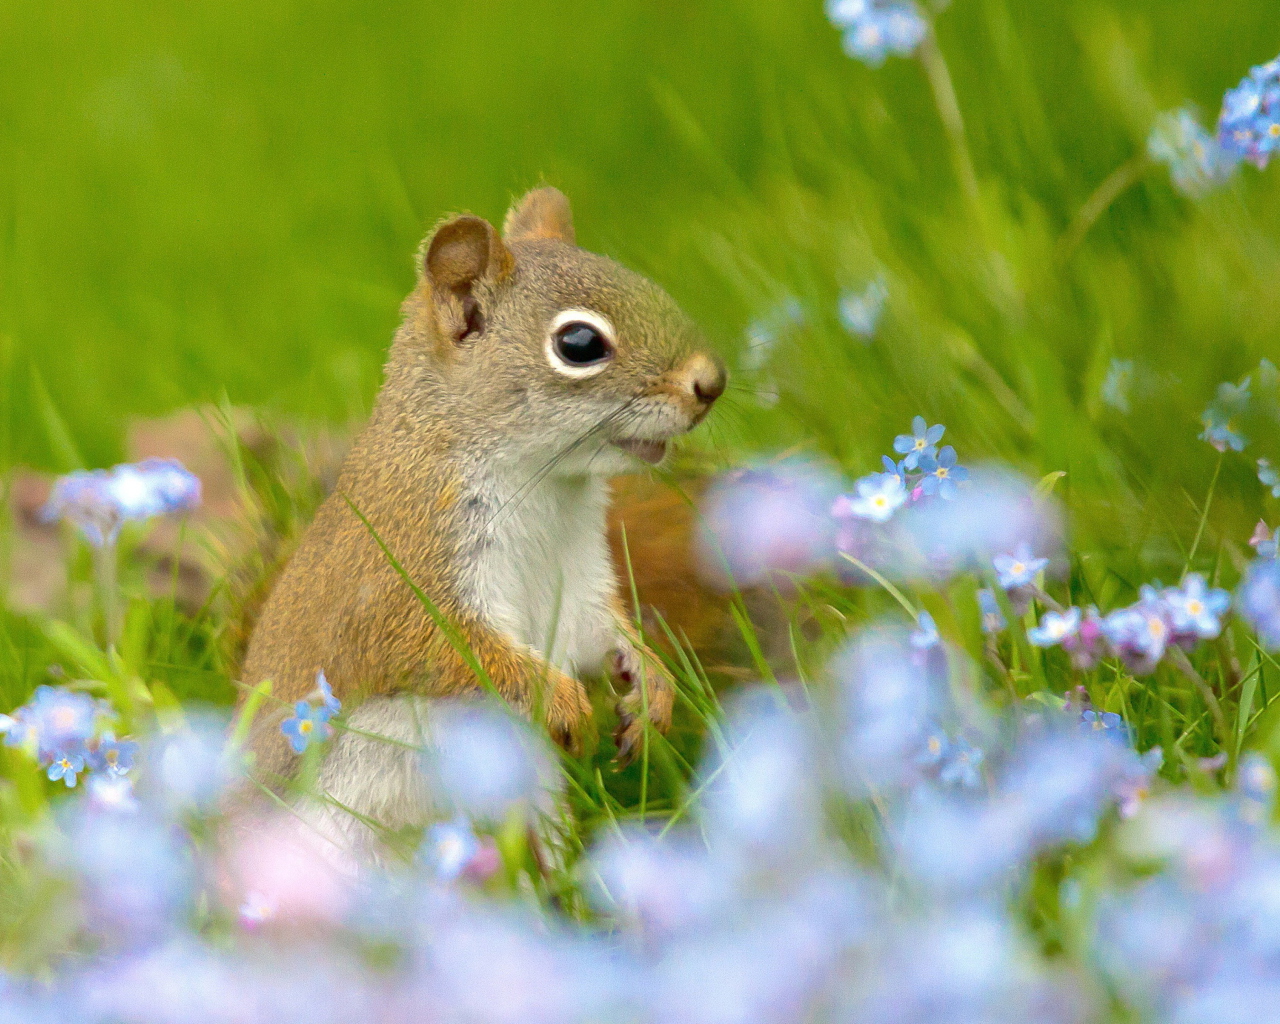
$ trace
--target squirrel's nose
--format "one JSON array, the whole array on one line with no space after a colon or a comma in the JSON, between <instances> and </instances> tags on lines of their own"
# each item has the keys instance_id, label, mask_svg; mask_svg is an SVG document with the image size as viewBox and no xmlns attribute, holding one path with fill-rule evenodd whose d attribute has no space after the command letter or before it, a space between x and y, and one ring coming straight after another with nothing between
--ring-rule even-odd
<instances>
[{"instance_id":1,"label":"squirrel's nose","mask_svg":"<svg viewBox=\"0 0 1280 1024\"><path fill-rule=\"evenodd\" d=\"M708 407L725 392L727 381L726 369L717 357L700 352L690 356L685 365L685 371L695 398L704 405Z\"/></svg>"}]
</instances>

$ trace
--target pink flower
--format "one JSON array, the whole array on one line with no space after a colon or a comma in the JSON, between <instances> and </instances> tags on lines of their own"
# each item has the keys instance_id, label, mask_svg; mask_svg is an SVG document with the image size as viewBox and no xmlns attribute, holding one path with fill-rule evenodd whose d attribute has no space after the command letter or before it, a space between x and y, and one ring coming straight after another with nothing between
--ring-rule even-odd
<instances>
[{"instance_id":1,"label":"pink flower","mask_svg":"<svg viewBox=\"0 0 1280 1024\"><path fill-rule=\"evenodd\" d=\"M238 823L222 862L223 880L229 905L237 908L242 922L247 927L272 924L339 923L350 905L355 866L335 844L307 826L303 820L281 814Z\"/></svg>"}]
</instances>

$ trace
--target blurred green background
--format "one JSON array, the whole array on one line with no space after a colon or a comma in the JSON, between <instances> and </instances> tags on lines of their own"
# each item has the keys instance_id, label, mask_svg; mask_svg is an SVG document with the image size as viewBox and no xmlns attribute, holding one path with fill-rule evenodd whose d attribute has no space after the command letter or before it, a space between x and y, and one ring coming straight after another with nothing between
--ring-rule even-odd
<instances>
[{"instance_id":1,"label":"blurred green background","mask_svg":"<svg viewBox=\"0 0 1280 1024\"><path fill-rule=\"evenodd\" d=\"M582 243L646 271L671 290L737 365L745 326L791 295L804 305L807 322L781 339L762 371L737 374L740 385L782 393L771 409L736 391L708 438L725 461L745 451L804 445L865 473L916 411L947 423L964 459L1007 458L1035 472L1066 469L1085 533L1093 517L1119 548L1143 544L1158 519L1171 560L1199 516L1184 494L1202 494L1217 455L1194 437L1217 382L1237 378L1280 349L1280 173L1245 168L1233 184L1198 204L1179 196L1159 168L1115 202L1068 261L1053 248L1095 186L1142 148L1156 111L1195 102L1211 124L1225 89L1280 49L1274 0L1240 0L1208 7L1192 0L958 0L937 18L939 39L954 78L982 191L978 207L963 201L928 81L914 59L872 70L846 57L817 0L737 0L705 5L646 0L458 3L53 3L0 7L0 460L58 470L118 459L126 419L220 396L305 417L348 420L368 409L420 239L440 214L467 208L497 221L514 195L545 178L573 198ZM836 299L882 273L890 285L889 311L877 340L865 345L839 328ZM1246 529L1260 502L1247 458L1225 465L1223 493L1243 495L1232 529ZM1127 416L1099 399L1112 359L1135 359Z\"/></svg>"}]
</instances>

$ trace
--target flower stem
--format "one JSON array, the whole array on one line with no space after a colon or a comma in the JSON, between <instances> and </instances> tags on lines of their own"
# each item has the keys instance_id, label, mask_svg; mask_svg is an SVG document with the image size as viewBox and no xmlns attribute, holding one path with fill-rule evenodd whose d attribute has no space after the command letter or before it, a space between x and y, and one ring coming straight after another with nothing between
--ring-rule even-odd
<instances>
[{"instance_id":1,"label":"flower stem","mask_svg":"<svg viewBox=\"0 0 1280 1024\"><path fill-rule=\"evenodd\" d=\"M1061 265L1067 262L1092 228L1112 204L1125 192L1140 181L1154 165L1154 161L1144 153L1131 158L1113 171L1097 188L1077 213L1071 225L1058 244L1058 260Z\"/></svg>"},{"instance_id":2,"label":"flower stem","mask_svg":"<svg viewBox=\"0 0 1280 1024\"><path fill-rule=\"evenodd\" d=\"M122 629L122 620L118 589L118 552L115 542L106 542L101 545L93 547L93 559L95 578L104 624L106 647L110 648L118 642Z\"/></svg>"},{"instance_id":3,"label":"flower stem","mask_svg":"<svg viewBox=\"0 0 1280 1024\"><path fill-rule=\"evenodd\" d=\"M985 217L981 206L978 180L969 147L963 118L952 78L932 27L919 47L917 53L930 84L941 121L950 144L955 171L963 193L980 225L986 230Z\"/></svg>"},{"instance_id":4,"label":"flower stem","mask_svg":"<svg viewBox=\"0 0 1280 1024\"><path fill-rule=\"evenodd\" d=\"M1220 747L1224 753L1230 750L1230 731L1220 704L1210 685L1196 670L1181 647L1174 645L1168 649L1168 656L1173 665L1197 687L1208 707L1218 732Z\"/></svg>"},{"instance_id":5,"label":"flower stem","mask_svg":"<svg viewBox=\"0 0 1280 1024\"><path fill-rule=\"evenodd\" d=\"M1210 508L1214 495L1225 453L1220 453L1215 467L1215 471L1208 489L1206 500L1201 516L1193 543L1187 557L1180 580L1180 584L1184 581L1191 567L1204 533Z\"/></svg>"}]
</instances>

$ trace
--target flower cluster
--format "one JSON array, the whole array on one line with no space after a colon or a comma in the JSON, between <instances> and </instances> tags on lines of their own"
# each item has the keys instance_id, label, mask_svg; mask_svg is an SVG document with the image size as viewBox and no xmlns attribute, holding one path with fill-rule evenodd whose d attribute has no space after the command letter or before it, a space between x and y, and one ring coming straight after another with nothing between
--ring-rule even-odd
<instances>
[{"instance_id":1,"label":"flower cluster","mask_svg":"<svg viewBox=\"0 0 1280 1024\"><path fill-rule=\"evenodd\" d=\"M910 0L827 0L826 13L833 25L842 32L842 43L846 53L873 67L881 66L889 54L908 56L914 53L930 31L928 23Z\"/></svg>"},{"instance_id":2,"label":"flower cluster","mask_svg":"<svg viewBox=\"0 0 1280 1024\"><path fill-rule=\"evenodd\" d=\"M281 723L281 731L288 740L296 753L303 754L311 745L328 740L333 731L330 721L341 709L341 702L333 693L322 669L317 675L315 690L307 698L296 703L293 715Z\"/></svg>"},{"instance_id":3,"label":"flower cluster","mask_svg":"<svg viewBox=\"0 0 1280 1024\"><path fill-rule=\"evenodd\" d=\"M1238 160L1233 156L1226 153L1211 134L1204 129L1193 112L1185 108L1161 114L1157 119L1148 140L1148 152L1151 158L1168 165L1175 186L1188 195L1199 196L1226 180L1234 173Z\"/></svg>"},{"instance_id":4,"label":"flower cluster","mask_svg":"<svg viewBox=\"0 0 1280 1024\"><path fill-rule=\"evenodd\" d=\"M1061 646L1070 653L1078 668L1092 668L1102 657L1117 656L1134 675L1150 674L1173 646L1188 650L1201 641L1218 638L1223 628L1223 618L1232 603L1228 591L1209 586L1201 575L1193 573L1187 576L1180 587L1160 590L1153 586L1142 586L1139 601L1130 606L1112 611L1103 618L1093 606L1083 611L1073 607L1064 612L1046 612L1037 628L1028 631L1028 640L1040 647Z\"/></svg>"},{"instance_id":5,"label":"flower cluster","mask_svg":"<svg viewBox=\"0 0 1280 1024\"><path fill-rule=\"evenodd\" d=\"M0 715L0 731L8 745L23 748L37 758L50 780L63 782L68 788L75 788L83 772L95 771L107 779L116 779L126 775L132 766L137 744L129 740L116 738L111 728L115 713L111 706L84 693L60 687L42 685L37 688L30 701L8 715Z\"/></svg>"},{"instance_id":6,"label":"flower cluster","mask_svg":"<svg viewBox=\"0 0 1280 1024\"><path fill-rule=\"evenodd\" d=\"M201 496L201 482L174 459L148 459L136 464L121 464L109 470L78 471L58 478L41 515L48 522L60 520L74 523L90 543L98 547L114 544L125 522L143 521L165 514L188 511L199 505Z\"/></svg>"},{"instance_id":7,"label":"flower cluster","mask_svg":"<svg viewBox=\"0 0 1280 1024\"><path fill-rule=\"evenodd\" d=\"M1219 142L1225 151L1241 159L1249 160L1260 168L1265 168L1271 157L1280 147L1280 57L1268 63L1254 67L1238 87L1226 93L1218 127Z\"/></svg>"},{"instance_id":8,"label":"flower cluster","mask_svg":"<svg viewBox=\"0 0 1280 1024\"><path fill-rule=\"evenodd\" d=\"M955 498L959 484L967 479L968 470L958 464L955 449L948 444L939 450L938 443L946 432L943 425L929 426L923 417L917 416L913 421L911 434L899 435L894 442L894 451L904 457L897 462L887 456L883 456L884 472L863 477L855 483L855 493L838 497L832 507L832 516L838 520L856 518L879 523L887 522L905 504L934 496L949 500Z\"/></svg>"}]
</instances>

